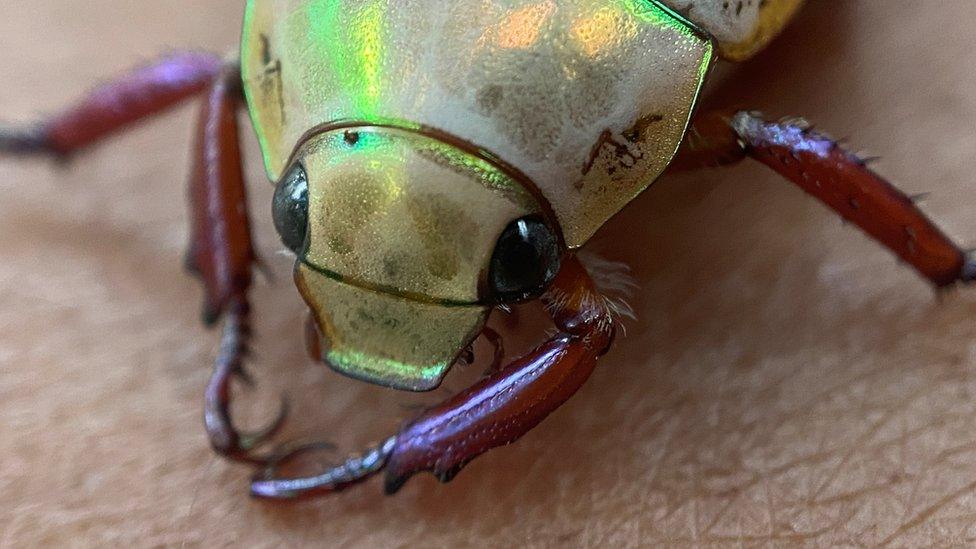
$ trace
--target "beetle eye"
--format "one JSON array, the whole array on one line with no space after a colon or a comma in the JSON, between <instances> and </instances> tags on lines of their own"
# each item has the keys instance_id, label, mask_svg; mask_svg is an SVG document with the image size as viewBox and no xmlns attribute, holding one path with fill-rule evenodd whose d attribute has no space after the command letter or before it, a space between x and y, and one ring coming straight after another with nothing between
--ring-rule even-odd
<instances>
[{"instance_id":1,"label":"beetle eye","mask_svg":"<svg viewBox=\"0 0 976 549\"><path fill-rule=\"evenodd\" d=\"M561 254L558 240L552 230L539 217L531 216L516 220L507 227L500 237L492 258L489 271L489 281L494 300L504 303L520 301L541 296L559 271Z\"/></svg>"},{"instance_id":2,"label":"beetle eye","mask_svg":"<svg viewBox=\"0 0 976 549\"><path fill-rule=\"evenodd\" d=\"M301 164L295 164L281 180L276 189L273 201L273 219L276 229L285 245L296 253L300 253L304 246L308 229L308 181L306 172Z\"/></svg>"}]
</instances>

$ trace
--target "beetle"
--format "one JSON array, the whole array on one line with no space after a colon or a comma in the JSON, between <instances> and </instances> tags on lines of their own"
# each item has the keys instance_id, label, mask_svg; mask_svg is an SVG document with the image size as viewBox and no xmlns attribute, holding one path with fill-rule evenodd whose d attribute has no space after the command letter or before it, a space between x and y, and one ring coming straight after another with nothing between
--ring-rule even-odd
<instances>
[{"instance_id":1,"label":"beetle","mask_svg":"<svg viewBox=\"0 0 976 549\"><path fill-rule=\"evenodd\" d=\"M229 459L258 467L250 492L260 498L284 499L336 492L384 472L387 493L393 493L415 473L430 471L446 482L478 455L523 436L580 389L613 341L619 316L576 253L604 223L667 170L725 165L751 158L770 167L879 241L938 288L976 280L976 260L942 233L909 198L869 169L865 161L798 119L770 121L751 111L697 112L698 95L716 60L747 60L772 40L800 9L803 0L459 0L447 4L433 0L247 0L239 58L231 60L205 53L177 52L99 88L68 109L32 126L0 130L0 152L68 157L137 122L195 96L204 95L195 142L190 190L192 230L187 266L205 285L204 321L224 324L221 346L205 396L205 426L214 450ZM248 294L258 260L252 244L240 150L237 112L247 106L275 192L271 212L281 240L295 255L294 280L311 313L308 332L312 356L347 376L401 390L432 391L480 335L500 345L485 323L491 310L541 299L558 332L522 358L502 366L500 352L482 380L408 422L396 434L340 464L310 477L286 477L283 466L308 449L268 454L258 451L281 429L285 412L260 433L238 432L229 413L232 381L245 376L244 360L250 334Z\"/></svg>"}]
</instances>

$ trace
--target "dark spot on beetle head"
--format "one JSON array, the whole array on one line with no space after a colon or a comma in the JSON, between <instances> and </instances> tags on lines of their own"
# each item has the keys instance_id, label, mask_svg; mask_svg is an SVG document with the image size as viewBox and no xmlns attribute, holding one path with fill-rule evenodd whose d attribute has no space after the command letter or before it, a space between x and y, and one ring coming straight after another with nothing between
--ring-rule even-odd
<instances>
[{"instance_id":1,"label":"dark spot on beetle head","mask_svg":"<svg viewBox=\"0 0 976 549\"><path fill-rule=\"evenodd\" d=\"M504 99L504 88L499 85L487 85L479 90L476 96L476 100L478 104L484 111L489 112L496 110Z\"/></svg>"}]
</instances>

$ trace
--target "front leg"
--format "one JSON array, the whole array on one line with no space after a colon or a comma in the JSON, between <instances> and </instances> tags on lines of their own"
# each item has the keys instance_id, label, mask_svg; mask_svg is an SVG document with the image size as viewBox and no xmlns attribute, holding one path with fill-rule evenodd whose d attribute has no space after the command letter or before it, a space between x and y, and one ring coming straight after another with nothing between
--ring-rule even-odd
<instances>
[{"instance_id":1,"label":"front leg","mask_svg":"<svg viewBox=\"0 0 976 549\"><path fill-rule=\"evenodd\" d=\"M750 157L768 166L828 206L895 253L938 287L946 287L958 282L969 283L976 280L976 256L963 250L949 238L902 192L869 169L866 162L827 136L814 131L801 120L769 122L750 112L725 113L715 112L698 116L673 166L678 169L725 165Z\"/></svg>"},{"instance_id":2,"label":"front leg","mask_svg":"<svg viewBox=\"0 0 976 549\"><path fill-rule=\"evenodd\" d=\"M511 443L525 434L573 395L590 376L599 357L607 351L613 339L614 323L607 303L577 259L571 257L566 260L560 273L543 299L560 333L524 357L493 373L471 387L426 412L400 430L398 434L364 453L317 476L305 478L276 478L279 467L302 451L285 456L252 482L252 494L261 498L286 499L335 492L366 479L386 468L386 493L394 493L414 474L428 470L446 483L465 465L490 449Z\"/></svg>"},{"instance_id":3,"label":"front leg","mask_svg":"<svg viewBox=\"0 0 976 549\"><path fill-rule=\"evenodd\" d=\"M251 383L244 367L251 331L249 322L250 308L248 295L252 282L252 267L257 261L252 238L239 140L238 111L243 102L239 67L229 64L210 87L200 113L194 150L189 193L192 217L191 243L187 258L187 267L202 280L205 289L204 320L209 326L224 317L224 329L220 350L205 395L205 426L213 448L223 456L237 461L264 463L267 457L256 454L255 450L280 430L287 415L287 404L283 403L277 418L267 427L254 433L241 433L234 426L230 412L232 383L236 378Z\"/></svg>"},{"instance_id":4,"label":"front leg","mask_svg":"<svg viewBox=\"0 0 976 549\"><path fill-rule=\"evenodd\" d=\"M285 411L267 428L258 433L246 434L235 430L230 416L231 384L234 379L249 381L243 367L250 337L248 292L252 282L252 268L257 260L252 241L242 166L237 115L243 101L239 68L210 53L186 52L170 55L97 88L70 107L51 117L29 127L0 129L0 154L37 154L64 158L122 132L137 123L205 92L192 158L194 163L189 185L192 228L187 267L203 281L205 292L203 319L210 325L225 317L223 340L211 381L206 390L205 423L212 446L221 454L232 459L251 462L264 462L253 450L282 426Z\"/></svg>"}]
</instances>

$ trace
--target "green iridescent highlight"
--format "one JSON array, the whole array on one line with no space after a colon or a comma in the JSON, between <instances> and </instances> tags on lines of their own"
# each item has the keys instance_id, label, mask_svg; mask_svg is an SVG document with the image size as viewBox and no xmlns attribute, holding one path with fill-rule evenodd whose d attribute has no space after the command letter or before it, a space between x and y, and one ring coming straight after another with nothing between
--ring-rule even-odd
<instances>
[{"instance_id":1,"label":"green iridescent highlight","mask_svg":"<svg viewBox=\"0 0 976 549\"><path fill-rule=\"evenodd\" d=\"M258 110L249 107L248 112L260 146L264 166L269 179L274 179L274 175L271 167L273 163L273 150L269 143L267 133L263 130ZM243 56L247 54L249 45L254 43L253 33L255 29L255 0L247 0L243 20L243 27L240 48ZM241 65L241 76L244 83L253 80L254 76L251 72L251 65L242 58ZM248 105L254 105L258 102L250 86L245 85L243 91Z\"/></svg>"},{"instance_id":2,"label":"green iridescent highlight","mask_svg":"<svg viewBox=\"0 0 976 549\"><path fill-rule=\"evenodd\" d=\"M369 120L380 115L379 108L383 92L382 62L388 46L385 42L387 27L385 2L374 0L354 8L339 0L314 0L305 7L307 20L307 35L303 37L301 43L307 44L316 57L326 60L343 93L351 103L356 118ZM316 93L321 90L306 90L310 93Z\"/></svg>"},{"instance_id":3,"label":"green iridescent highlight","mask_svg":"<svg viewBox=\"0 0 976 549\"><path fill-rule=\"evenodd\" d=\"M701 64L698 71L699 79L698 94L696 94L696 104L706 78L714 60L715 46L710 36L680 14L656 0L650 0L653 9L631 11L638 16L643 16L653 23L668 27L680 33L690 40L697 41L704 41L704 50ZM648 8L646 0L623 0L630 3L637 1Z\"/></svg>"},{"instance_id":4,"label":"green iridescent highlight","mask_svg":"<svg viewBox=\"0 0 976 549\"><path fill-rule=\"evenodd\" d=\"M339 352L331 351L327 353L325 359L331 366L351 376L371 383L388 384L390 379L409 379L414 384L424 387L433 387L437 386L454 361L445 361L432 365L418 365L395 360L378 357L367 353L349 350Z\"/></svg>"}]
</instances>

